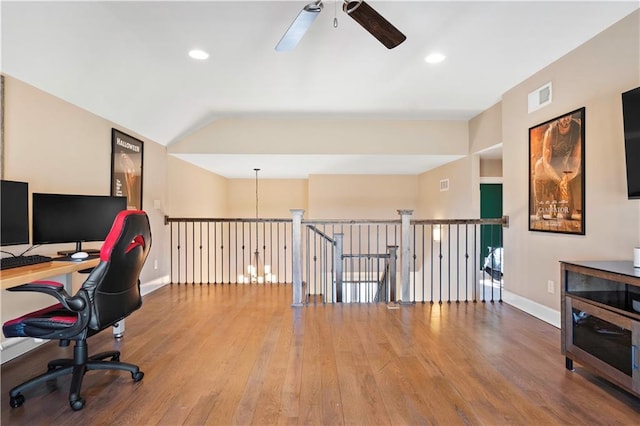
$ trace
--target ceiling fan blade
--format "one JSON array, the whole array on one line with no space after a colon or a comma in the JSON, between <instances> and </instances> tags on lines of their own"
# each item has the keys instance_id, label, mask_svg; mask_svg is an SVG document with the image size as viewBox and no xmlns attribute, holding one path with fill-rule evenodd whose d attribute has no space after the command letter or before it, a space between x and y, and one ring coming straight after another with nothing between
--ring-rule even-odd
<instances>
[{"instance_id":1,"label":"ceiling fan blade","mask_svg":"<svg viewBox=\"0 0 640 426\"><path fill-rule=\"evenodd\" d=\"M289 27L286 32L275 47L275 51L289 51L294 49L322 10L323 5L321 0L317 0L306 5L299 13L296 18Z\"/></svg>"},{"instance_id":2,"label":"ceiling fan blade","mask_svg":"<svg viewBox=\"0 0 640 426\"><path fill-rule=\"evenodd\" d=\"M406 40L406 36L403 34L370 6L363 1L350 1L343 4L343 11L345 12L377 39L389 49L394 48Z\"/></svg>"}]
</instances>

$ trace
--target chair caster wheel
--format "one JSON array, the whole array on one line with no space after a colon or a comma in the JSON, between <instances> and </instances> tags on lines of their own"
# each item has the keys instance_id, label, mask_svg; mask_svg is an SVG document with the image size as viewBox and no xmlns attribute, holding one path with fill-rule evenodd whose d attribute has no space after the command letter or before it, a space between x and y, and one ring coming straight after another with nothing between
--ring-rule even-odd
<instances>
[{"instance_id":1,"label":"chair caster wheel","mask_svg":"<svg viewBox=\"0 0 640 426\"><path fill-rule=\"evenodd\" d=\"M141 371L140 371L136 373L132 373L132 377L135 383L136 382L140 381L144 377L144 373Z\"/></svg>"},{"instance_id":2,"label":"chair caster wheel","mask_svg":"<svg viewBox=\"0 0 640 426\"><path fill-rule=\"evenodd\" d=\"M70 405L73 410L76 411L82 410L85 404L85 403L84 399L80 398L74 401L70 401Z\"/></svg>"},{"instance_id":3,"label":"chair caster wheel","mask_svg":"<svg viewBox=\"0 0 640 426\"><path fill-rule=\"evenodd\" d=\"M10 399L10 405L12 408L16 408L19 407L24 403L25 399L25 397L21 394L16 395L18 396L12 397Z\"/></svg>"}]
</instances>

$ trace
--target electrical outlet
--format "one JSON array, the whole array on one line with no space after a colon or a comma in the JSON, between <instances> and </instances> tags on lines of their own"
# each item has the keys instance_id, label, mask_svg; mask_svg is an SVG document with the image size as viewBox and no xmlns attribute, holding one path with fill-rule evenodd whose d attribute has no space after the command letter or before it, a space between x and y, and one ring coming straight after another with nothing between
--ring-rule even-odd
<instances>
[{"instance_id":1,"label":"electrical outlet","mask_svg":"<svg viewBox=\"0 0 640 426\"><path fill-rule=\"evenodd\" d=\"M555 284L553 280L548 280L547 289L548 293L554 294L555 292Z\"/></svg>"},{"instance_id":2,"label":"electrical outlet","mask_svg":"<svg viewBox=\"0 0 640 426\"><path fill-rule=\"evenodd\" d=\"M156 258L154 261L154 270L157 270L158 268L158 261Z\"/></svg>"}]
</instances>

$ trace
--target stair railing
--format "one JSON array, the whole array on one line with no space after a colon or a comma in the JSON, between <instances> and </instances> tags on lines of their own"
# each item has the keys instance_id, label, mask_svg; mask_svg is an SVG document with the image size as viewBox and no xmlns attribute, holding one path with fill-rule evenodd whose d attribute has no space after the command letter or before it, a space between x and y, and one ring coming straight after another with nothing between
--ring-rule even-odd
<instances>
[{"instance_id":1,"label":"stair railing","mask_svg":"<svg viewBox=\"0 0 640 426\"><path fill-rule=\"evenodd\" d=\"M293 288L293 306L299 306L311 303L345 303L350 302L451 303L502 300L502 254L498 262L484 255L479 237L482 232L491 234L492 250L502 246L502 229L508 226L508 218L492 219L442 219L412 220L410 210L400 210L401 220L305 220L302 210L292 210L293 219L166 218L166 224L170 225L171 265L171 282L197 284L291 284Z\"/></svg>"}]
</instances>

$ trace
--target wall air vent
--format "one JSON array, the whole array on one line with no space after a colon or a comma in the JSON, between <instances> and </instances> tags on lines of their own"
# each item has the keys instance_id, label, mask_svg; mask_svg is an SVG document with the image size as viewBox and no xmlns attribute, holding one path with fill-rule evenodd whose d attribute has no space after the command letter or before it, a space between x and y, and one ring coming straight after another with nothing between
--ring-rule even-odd
<instances>
[{"instance_id":1,"label":"wall air vent","mask_svg":"<svg viewBox=\"0 0 640 426\"><path fill-rule=\"evenodd\" d=\"M449 179L442 179L444 180L440 180L440 191L448 191L449 189Z\"/></svg>"},{"instance_id":2,"label":"wall air vent","mask_svg":"<svg viewBox=\"0 0 640 426\"><path fill-rule=\"evenodd\" d=\"M528 112L530 113L535 111L551 103L552 101L552 84L553 83L549 82L536 90L528 94Z\"/></svg>"}]
</instances>

